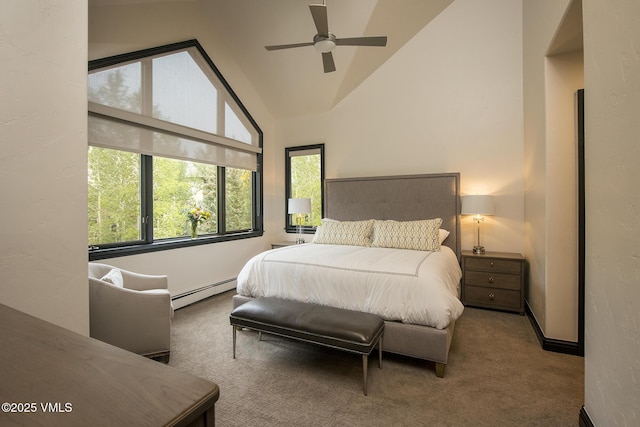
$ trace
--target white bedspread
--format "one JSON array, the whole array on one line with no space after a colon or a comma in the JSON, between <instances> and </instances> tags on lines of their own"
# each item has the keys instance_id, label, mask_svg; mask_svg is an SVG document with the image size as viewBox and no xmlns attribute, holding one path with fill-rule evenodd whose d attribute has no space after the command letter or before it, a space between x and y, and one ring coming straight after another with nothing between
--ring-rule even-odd
<instances>
[{"instance_id":1,"label":"white bedspread","mask_svg":"<svg viewBox=\"0 0 640 427\"><path fill-rule=\"evenodd\" d=\"M270 250L254 256L243 268L238 276L237 291L240 295L255 297L265 296L278 297L377 314L386 319L431 326L442 330L463 313L463 304L458 300L461 270L454 252L444 245L439 252L434 252L338 245L304 244Z\"/></svg>"}]
</instances>

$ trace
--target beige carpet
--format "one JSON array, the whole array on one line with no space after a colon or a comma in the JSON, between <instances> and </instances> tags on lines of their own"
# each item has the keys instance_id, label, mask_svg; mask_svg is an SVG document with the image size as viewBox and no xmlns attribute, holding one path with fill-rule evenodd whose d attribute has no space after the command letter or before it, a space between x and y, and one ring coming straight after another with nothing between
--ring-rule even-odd
<instances>
[{"instance_id":1,"label":"beige carpet","mask_svg":"<svg viewBox=\"0 0 640 427\"><path fill-rule=\"evenodd\" d=\"M550 426L577 426L580 409L584 402L583 389L584 358L543 351L526 316L471 308L467 308L457 323L445 378L436 378L433 364L384 353L382 370L378 369L375 356L370 358L368 396L362 393L362 364L360 356L269 336L259 341L255 332L243 331L238 333L237 359L232 359L232 331L229 321L233 291L206 300L177 311L173 323L171 366L216 382L220 388L220 398L216 405L216 426Z\"/></svg>"}]
</instances>

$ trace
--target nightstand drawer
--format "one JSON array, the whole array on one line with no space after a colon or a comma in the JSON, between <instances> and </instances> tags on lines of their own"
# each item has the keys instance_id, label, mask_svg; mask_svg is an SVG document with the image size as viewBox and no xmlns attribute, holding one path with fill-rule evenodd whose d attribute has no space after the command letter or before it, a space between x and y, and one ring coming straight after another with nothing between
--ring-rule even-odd
<instances>
[{"instance_id":1,"label":"nightstand drawer","mask_svg":"<svg viewBox=\"0 0 640 427\"><path fill-rule=\"evenodd\" d=\"M498 271L504 273L508 273L521 274L522 261L505 260L489 258L470 257L465 260L467 270L468 269L472 270L493 271Z\"/></svg>"},{"instance_id":2,"label":"nightstand drawer","mask_svg":"<svg viewBox=\"0 0 640 427\"><path fill-rule=\"evenodd\" d=\"M509 290L472 286L465 287L465 300L467 304L491 308L521 310L521 296L520 291Z\"/></svg>"},{"instance_id":3,"label":"nightstand drawer","mask_svg":"<svg viewBox=\"0 0 640 427\"><path fill-rule=\"evenodd\" d=\"M520 275L496 273L480 271L472 271L466 270L464 277L464 284L466 285L485 286L495 288L515 290L519 291L521 288L521 279ZM468 266L468 259L467 264Z\"/></svg>"}]
</instances>

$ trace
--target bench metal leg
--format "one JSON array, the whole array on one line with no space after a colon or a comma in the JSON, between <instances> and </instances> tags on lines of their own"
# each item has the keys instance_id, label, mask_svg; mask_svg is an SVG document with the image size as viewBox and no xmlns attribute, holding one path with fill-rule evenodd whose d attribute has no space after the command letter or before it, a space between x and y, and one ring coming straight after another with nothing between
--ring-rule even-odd
<instances>
[{"instance_id":1,"label":"bench metal leg","mask_svg":"<svg viewBox=\"0 0 640 427\"><path fill-rule=\"evenodd\" d=\"M368 355L363 354L362 358L363 364L363 387L364 395L367 396L368 371ZM378 344L379 368L382 369L382 336L378 339Z\"/></svg>"},{"instance_id":2,"label":"bench metal leg","mask_svg":"<svg viewBox=\"0 0 640 427\"><path fill-rule=\"evenodd\" d=\"M363 364L363 385L364 395L367 396L367 384L368 364L368 358L367 354L362 356Z\"/></svg>"},{"instance_id":3,"label":"bench metal leg","mask_svg":"<svg viewBox=\"0 0 640 427\"><path fill-rule=\"evenodd\" d=\"M236 357L236 326L232 327L233 331L233 359L237 358Z\"/></svg>"}]
</instances>

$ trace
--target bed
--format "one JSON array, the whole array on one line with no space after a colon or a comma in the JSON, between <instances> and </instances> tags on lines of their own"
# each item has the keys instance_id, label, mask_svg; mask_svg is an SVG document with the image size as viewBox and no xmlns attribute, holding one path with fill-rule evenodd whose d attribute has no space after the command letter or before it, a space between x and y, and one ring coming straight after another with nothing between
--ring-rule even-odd
<instances>
[{"instance_id":1,"label":"bed","mask_svg":"<svg viewBox=\"0 0 640 427\"><path fill-rule=\"evenodd\" d=\"M464 309L459 300L460 282L460 218L459 173L421 175L335 179L325 180L324 221L311 243L274 249L256 255L246 264L238 276L237 294L233 298L235 307L255 297L274 296L378 314L385 319L384 351L426 360L434 363L436 375L443 378L456 321ZM381 238L390 227L419 224L430 230L426 248L434 250L396 249L396 243L387 246ZM364 228L363 234L371 231L373 247L367 247L357 241L335 241L337 235L327 234L331 230L344 230L343 226ZM443 241L442 229L449 233Z\"/></svg>"}]
</instances>

